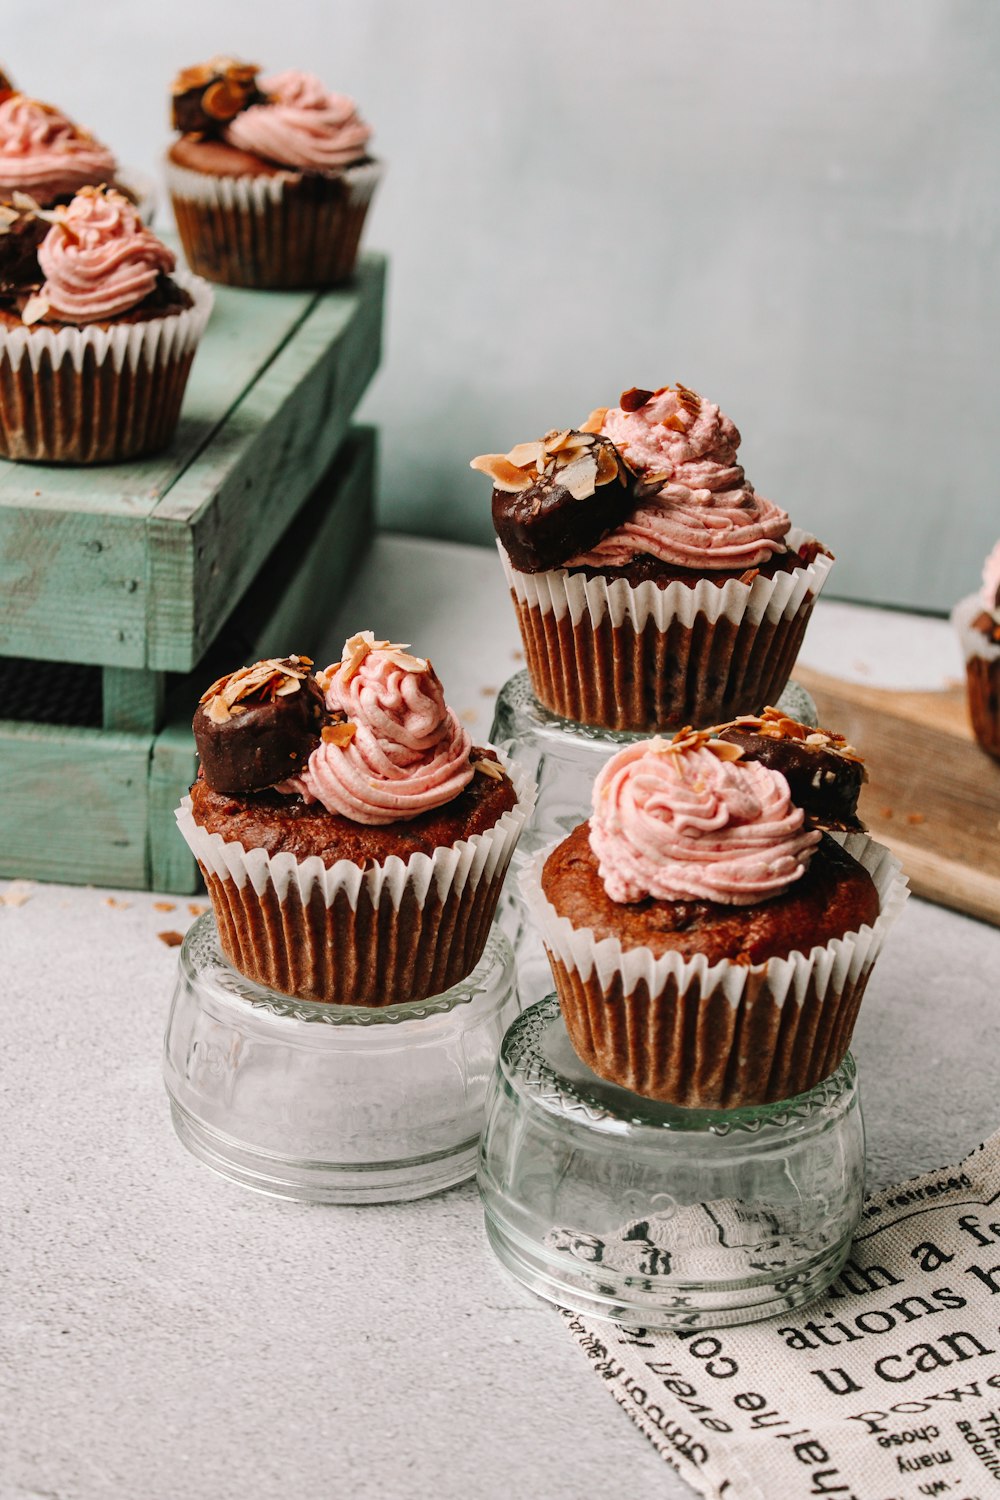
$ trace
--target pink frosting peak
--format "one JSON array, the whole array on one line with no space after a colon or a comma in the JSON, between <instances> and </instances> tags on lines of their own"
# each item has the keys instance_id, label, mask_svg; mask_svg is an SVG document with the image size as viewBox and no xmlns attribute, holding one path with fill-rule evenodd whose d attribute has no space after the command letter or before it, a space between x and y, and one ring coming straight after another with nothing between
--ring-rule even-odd
<instances>
[{"instance_id":1,"label":"pink frosting peak","mask_svg":"<svg viewBox=\"0 0 1000 1500\"><path fill-rule=\"evenodd\" d=\"M613 408L606 411L601 429L651 488L662 477L662 487L640 503L627 521L570 565L623 566L638 554L648 554L669 565L699 570L742 570L753 567L786 550L784 539L790 525L788 514L753 490L736 458L741 436L729 416L683 387L666 387L635 409Z\"/></svg>"},{"instance_id":2,"label":"pink frosting peak","mask_svg":"<svg viewBox=\"0 0 1000 1500\"><path fill-rule=\"evenodd\" d=\"M110 151L54 107L16 93L0 102L0 195L7 196L18 190L28 193L44 206L82 187L111 181L116 169L115 159Z\"/></svg>"},{"instance_id":3,"label":"pink frosting peak","mask_svg":"<svg viewBox=\"0 0 1000 1500\"><path fill-rule=\"evenodd\" d=\"M113 317L136 306L154 290L159 274L172 272L176 257L143 223L133 204L114 190L82 189L65 209L56 210L55 221L38 250L39 265L46 279L38 295L53 315L70 322L85 323Z\"/></svg>"},{"instance_id":4,"label":"pink frosting peak","mask_svg":"<svg viewBox=\"0 0 1000 1500\"><path fill-rule=\"evenodd\" d=\"M371 130L360 118L351 98L328 92L314 74L290 70L261 81L261 90L268 95L269 103L254 105L238 114L225 130L225 139L233 146L284 166L313 171L338 172L364 157Z\"/></svg>"},{"instance_id":5,"label":"pink frosting peak","mask_svg":"<svg viewBox=\"0 0 1000 1500\"><path fill-rule=\"evenodd\" d=\"M473 778L470 736L444 701L442 686L430 663L388 642L376 642L369 631L348 640L341 663L327 670L326 704L331 711L344 713L354 733L339 727L314 750L303 773L290 784L311 800L319 800L328 811L362 824L377 825L410 819L453 800Z\"/></svg>"},{"instance_id":6,"label":"pink frosting peak","mask_svg":"<svg viewBox=\"0 0 1000 1500\"><path fill-rule=\"evenodd\" d=\"M996 615L1000 615L1000 541L998 541L984 563L980 598L984 609Z\"/></svg>"},{"instance_id":7,"label":"pink frosting peak","mask_svg":"<svg viewBox=\"0 0 1000 1500\"><path fill-rule=\"evenodd\" d=\"M748 905L778 894L803 875L821 833L803 829L804 812L792 804L786 778L759 763L730 759L733 747L695 733L684 738L643 740L625 748L610 759L595 780L589 838L607 894L612 901L627 903L650 897L664 901L703 900L732 905Z\"/></svg>"}]
</instances>

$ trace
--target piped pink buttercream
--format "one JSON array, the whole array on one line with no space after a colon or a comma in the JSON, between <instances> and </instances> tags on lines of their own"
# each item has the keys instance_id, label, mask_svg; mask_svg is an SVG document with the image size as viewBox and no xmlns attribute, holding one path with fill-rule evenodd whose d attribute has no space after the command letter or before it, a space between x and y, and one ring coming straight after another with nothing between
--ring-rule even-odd
<instances>
[{"instance_id":1,"label":"piped pink buttercream","mask_svg":"<svg viewBox=\"0 0 1000 1500\"><path fill-rule=\"evenodd\" d=\"M984 563L980 598L984 609L1000 618L1000 541L998 541Z\"/></svg>"},{"instance_id":2,"label":"piped pink buttercream","mask_svg":"<svg viewBox=\"0 0 1000 1500\"><path fill-rule=\"evenodd\" d=\"M650 897L664 901L701 900L744 906L778 894L803 875L821 833L803 829L804 812L792 804L786 777L756 762L721 759L700 740L684 749L671 748L670 741L655 738L628 746L610 759L595 780L589 838L607 894L612 901L631 903Z\"/></svg>"},{"instance_id":3,"label":"piped pink buttercream","mask_svg":"<svg viewBox=\"0 0 1000 1500\"><path fill-rule=\"evenodd\" d=\"M44 206L86 185L98 185L112 180L116 169L115 157L109 150L54 107L16 93L0 102L0 197L19 190L28 193Z\"/></svg>"},{"instance_id":4,"label":"piped pink buttercream","mask_svg":"<svg viewBox=\"0 0 1000 1500\"><path fill-rule=\"evenodd\" d=\"M570 565L623 566L638 554L648 554L667 564L697 570L742 570L753 567L786 550L784 539L790 525L788 514L754 491L736 457L741 437L733 422L712 403L701 400L695 414L674 390L667 387L637 410L608 409L601 427L632 467L643 476L663 475L662 488L638 506L628 520Z\"/></svg>"},{"instance_id":5,"label":"piped pink buttercream","mask_svg":"<svg viewBox=\"0 0 1000 1500\"><path fill-rule=\"evenodd\" d=\"M346 643L343 662L328 669L327 707L333 712L342 712L355 727L354 738L344 745L324 740L313 752L303 773L285 786L299 790L309 800L318 800L327 810L362 824L377 825L410 819L453 800L474 776L469 734L445 703L441 683L429 663L403 655L401 648L375 643L367 632ZM355 665L360 643L369 647L360 665Z\"/></svg>"},{"instance_id":6,"label":"piped pink buttercream","mask_svg":"<svg viewBox=\"0 0 1000 1500\"><path fill-rule=\"evenodd\" d=\"M117 191L84 190L77 194L66 208L55 211L58 217L38 249L38 262L46 279L38 295L52 313L68 322L86 323L113 317L136 306L156 288L158 274L173 271L176 257L143 223L134 206Z\"/></svg>"},{"instance_id":7,"label":"piped pink buttercream","mask_svg":"<svg viewBox=\"0 0 1000 1500\"><path fill-rule=\"evenodd\" d=\"M224 131L228 144L281 165L312 171L337 172L363 158L371 130L359 117L352 99L326 91L319 78L309 73L290 70L261 81L261 90L270 97L268 104L254 105L238 114Z\"/></svg>"}]
</instances>

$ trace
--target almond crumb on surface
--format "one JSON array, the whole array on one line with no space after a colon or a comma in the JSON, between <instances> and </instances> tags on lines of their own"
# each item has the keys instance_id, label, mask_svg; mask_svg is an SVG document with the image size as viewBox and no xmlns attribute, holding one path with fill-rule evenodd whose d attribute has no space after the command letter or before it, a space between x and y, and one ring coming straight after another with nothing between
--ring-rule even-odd
<instances>
[{"instance_id":1,"label":"almond crumb on surface","mask_svg":"<svg viewBox=\"0 0 1000 1500\"><path fill-rule=\"evenodd\" d=\"M184 938L183 934L175 930L165 930L157 933L159 940L169 947L173 947L180 946L183 942Z\"/></svg>"},{"instance_id":2,"label":"almond crumb on surface","mask_svg":"<svg viewBox=\"0 0 1000 1500\"><path fill-rule=\"evenodd\" d=\"M153 909L160 912L171 912L176 910L176 904L168 901L158 901L153 903Z\"/></svg>"},{"instance_id":3,"label":"almond crumb on surface","mask_svg":"<svg viewBox=\"0 0 1000 1500\"><path fill-rule=\"evenodd\" d=\"M193 917L197 917L203 915L208 910L208 906L202 903L190 902L187 907L188 913Z\"/></svg>"},{"instance_id":4,"label":"almond crumb on surface","mask_svg":"<svg viewBox=\"0 0 1000 1500\"><path fill-rule=\"evenodd\" d=\"M926 820L926 815L919 812L911 812L906 815L907 822L914 825L923 824Z\"/></svg>"},{"instance_id":5,"label":"almond crumb on surface","mask_svg":"<svg viewBox=\"0 0 1000 1500\"><path fill-rule=\"evenodd\" d=\"M478 714L476 710L467 708L460 711L458 716L461 722L468 724L475 723L478 718Z\"/></svg>"},{"instance_id":6,"label":"almond crumb on surface","mask_svg":"<svg viewBox=\"0 0 1000 1500\"><path fill-rule=\"evenodd\" d=\"M0 892L0 906L7 906L14 908L24 905L30 899L35 887L35 882L28 881L23 879L14 879L7 887L5 891Z\"/></svg>"},{"instance_id":7,"label":"almond crumb on surface","mask_svg":"<svg viewBox=\"0 0 1000 1500\"><path fill-rule=\"evenodd\" d=\"M128 901L124 901L114 897L107 897L104 904L113 909L120 910L128 909L132 903Z\"/></svg>"},{"instance_id":8,"label":"almond crumb on surface","mask_svg":"<svg viewBox=\"0 0 1000 1500\"><path fill-rule=\"evenodd\" d=\"M485 686L480 689L481 696L486 697L491 697L495 696L498 690L491 686Z\"/></svg>"},{"instance_id":9,"label":"almond crumb on surface","mask_svg":"<svg viewBox=\"0 0 1000 1500\"><path fill-rule=\"evenodd\" d=\"M891 819L893 816L893 809L890 807L884 807L879 810L879 816L885 819Z\"/></svg>"},{"instance_id":10,"label":"almond crumb on surface","mask_svg":"<svg viewBox=\"0 0 1000 1500\"><path fill-rule=\"evenodd\" d=\"M511 652L512 658L516 661L525 661L525 656L523 650L516 649Z\"/></svg>"}]
</instances>

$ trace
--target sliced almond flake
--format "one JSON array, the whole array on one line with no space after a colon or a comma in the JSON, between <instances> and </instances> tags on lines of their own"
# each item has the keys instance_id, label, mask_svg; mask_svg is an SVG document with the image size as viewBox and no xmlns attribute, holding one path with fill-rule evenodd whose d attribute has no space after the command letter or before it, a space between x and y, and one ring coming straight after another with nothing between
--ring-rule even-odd
<instances>
[{"instance_id":1,"label":"sliced almond flake","mask_svg":"<svg viewBox=\"0 0 1000 1500\"><path fill-rule=\"evenodd\" d=\"M248 711L247 706L239 703L235 703L230 708L230 715L242 715Z\"/></svg>"},{"instance_id":2,"label":"sliced almond flake","mask_svg":"<svg viewBox=\"0 0 1000 1500\"><path fill-rule=\"evenodd\" d=\"M503 780L505 774L502 767L496 762L490 759L482 759L475 762L473 766L474 772L483 774L491 779L498 780Z\"/></svg>"},{"instance_id":3,"label":"sliced almond flake","mask_svg":"<svg viewBox=\"0 0 1000 1500\"><path fill-rule=\"evenodd\" d=\"M49 302L39 294L34 294L27 299L21 316L23 324L30 326L39 321L49 312Z\"/></svg>"},{"instance_id":4,"label":"sliced almond flake","mask_svg":"<svg viewBox=\"0 0 1000 1500\"><path fill-rule=\"evenodd\" d=\"M424 672L428 670L429 664L427 660L411 655L400 649L390 648L385 652L389 659L402 670L412 672Z\"/></svg>"},{"instance_id":5,"label":"sliced almond flake","mask_svg":"<svg viewBox=\"0 0 1000 1500\"><path fill-rule=\"evenodd\" d=\"M698 394L680 382L675 382L675 388L678 398L683 406L694 416L700 412L702 400Z\"/></svg>"},{"instance_id":6,"label":"sliced almond flake","mask_svg":"<svg viewBox=\"0 0 1000 1500\"><path fill-rule=\"evenodd\" d=\"M300 690L300 685L301 679L294 677L285 681L282 686L276 689L275 696L288 696Z\"/></svg>"},{"instance_id":7,"label":"sliced almond flake","mask_svg":"<svg viewBox=\"0 0 1000 1500\"><path fill-rule=\"evenodd\" d=\"M608 410L608 407L593 409L585 422L581 424L578 430L584 433L600 433Z\"/></svg>"},{"instance_id":8,"label":"sliced almond flake","mask_svg":"<svg viewBox=\"0 0 1000 1500\"><path fill-rule=\"evenodd\" d=\"M597 475L597 461L592 453L588 452L579 456L570 464L561 469L558 475L558 483L567 489L574 499L583 499L593 494Z\"/></svg>"},{"instance_id":9,"label":"sliced almond flake","mask_svg":"<svg viewBox=\"0 0 1000 1500\"><path fill-rule=\"evenodd\" d=\"M565 447L572 434L572 429L565 429L561 430L551 429L545 436L542 441L546 451L553 454L558 452Z\"/></svg>"},{"instance_id":10,"label":"sliced almond flake","mask_svg":"<svg viewBox=\"0 0 1000 1500\"><path fill-rule=\"evenodd\" d=\"M470 467L486 474L493 479L495 487L508 492L519 492L529 489L533 482L532 477L512 463L505 454L490 454L473 460Z\"/></svg>"},{"instance_id":11,"label":"sliced almond flake","mask_svg":"<svg viewBox=\"0 0 1000 1500\"><path fill-rule=\"evenodd\" d=\"M325 725L321 732L321 738L324 743L332 744L339 748L346 748L353 740L357 732L357 725L350 721Z\"/></svg>"},{"instance_id":12,"label":"sliced almond flake","mask_svg":"<svg viewBox=\"0 0 1000 1500\"><path fill-rule=\"evenodd\" d=\"M518 444L507 453L506 457L509 462L521 470L537 465L543 459L544 447L540 440Z\"/></svg>"},{"instance_id":13,"label":"sliced almond flake","mask_svg":"<svg viewBox=\"0 0 1000 1500\"><path fill-rule=\"evenodd\" d=\"M223 723L228 721L230 717L230 712L229 708L221 696L216 696L211 699L205 711L210 719L216 723Z\"/></svg>"},{"instance_id":14,"label":"sliced almond flake","mask_svg":"<svg viewBox=\"0 0 1000 1500\"><path fill-rule=\"evenodd\" d=\"M684 414L680 413L675 413L664 419L660 424L664 427L682 434L688 431L689 423Z\"/></svg>"},{"instance_id":15,"label":"sliced almond flake","mask_svg":"<svg viewBox=\"0 0 1000 1500\"><path fill-rule=\"evenodd\" d=\"M225 674L214 682L201 696L198 702L203 703L220 691L228 681L231 674Z\"/></svg>"},{"instance_id":16,"label":"sliced almond flake","mask_svg":"<svg viewBox=\"0 0 1000 1500\"><path fill-rule=\"evenodd\" d=\"M619 463L616 453L611 447L602 445L597 450L597 464L596 477L598 485L603 485L612 481L619 475Z\"/></svg>"}]
</instances>

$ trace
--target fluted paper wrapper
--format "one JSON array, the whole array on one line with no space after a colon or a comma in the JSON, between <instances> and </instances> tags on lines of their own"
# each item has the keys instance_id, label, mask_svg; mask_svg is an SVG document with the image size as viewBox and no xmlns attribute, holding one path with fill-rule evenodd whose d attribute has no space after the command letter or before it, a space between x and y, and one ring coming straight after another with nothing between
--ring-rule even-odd
<instances>
[{"instance_id":1,"label":"fluted paper wrapper","mask_svg":"<svg viewBox=\"0 0 1000 1500\"><path fill-rule=\"evenodd\" d=\"M951 619L959 637L965 659L968 706L973 729L978 741L987 752L1000 760L1000 643L991 642L981 631L974 628L972 623L984 608L979 595L975 594L962 599L953 609Z\"/></svg>"},{"instance_id":2,"label":"fluted paper wrapper","mask_svg":"<svg viewBox=\"0 0 1000 1500\"><path fill-rule=\"evenodd\" d=\"M318 856L300 860L288 852L274 856L208 832L193 820L190 798L184 798L176 814L180 831L196 857L207 884L226 957L245 976L282 993L313 1001L378 1007L422 999L445 991L471 973L483 951L511 855L534 805L534 784L524 771L498 753L518 795L516 808L504 813L493 828L427 854L416 852L405 861L395 856L365 869L346 859L327 867Z\"/></svg>"},{"instance_id":3,"label":"fluted paper wrapper","mask_svg":"<svg viewBox=\"0 0 1000 1500\"><path fill-rule=\"evenodd\" d=\"M866 834L831 834L870 873L879 894L880 913L875 923L811 949L752 965L728 961L710 965L703 955L687 958L676 952L657 957L647 947L623 947L618 938L597 939L592 929L576 928L558 913L542 891L541 876L548 849L534 857L519 876L524 899L545 943L569 1037L580 1058L600 1076L644 1096L683 1106L724 1109L774 1102L803 1093L834 1072L846 1054L871 968L909 893L898 859Z\"/></svg>"},{"instance_id":4,"label":"fluted paper wrapper","mask_svg":"<svg viewBox=\"0 0 1000 1500\"><path fill-rule=\"evenodd\" d=\"M703 727L776 702L789 678L814 604L834 560L820 553L811 564L768 578L759 575L748 585L732 579L721 585L706 580L690 586L675 580L662 588L648 580L638 585L556 569L533 574L517 571L498 542L501 559L515 605L533 688L539 700L555 713L578 722L625 730L673 730L689 725ZM786 541L793 552L814 538L792 527Z\"/></svg>"},{"instance_id":5,"label":"fluted paper wrapper","mask_svg":"<svg viewBox=\"0 0 1000 1500\"><path fill-rule=\"evenodd\" d=\"M178 271L171 277L193 298L193 306L172 315L137 323L50 329L45 327L0 329L0 454L8 459L83 464L123 460L153 453L168 445L176 427L191 364L213 304L213 291L202 279Z\"/></svg>"},{"instance_id":6,"label":"fluted paper wrapper","mask_svg":"<svg viewBox=\"0 0 1000 1500\"><path fill-rule=\"evenodd\" d=\"M363 162L337 175L288 171L269 175L217 176L176 166L168 161L166 172L177 227L190 268L211 281L262 289L327 287L345 281L353 271L368 207L382 172L380 162Z\"/></svg>"}]
</instances>

